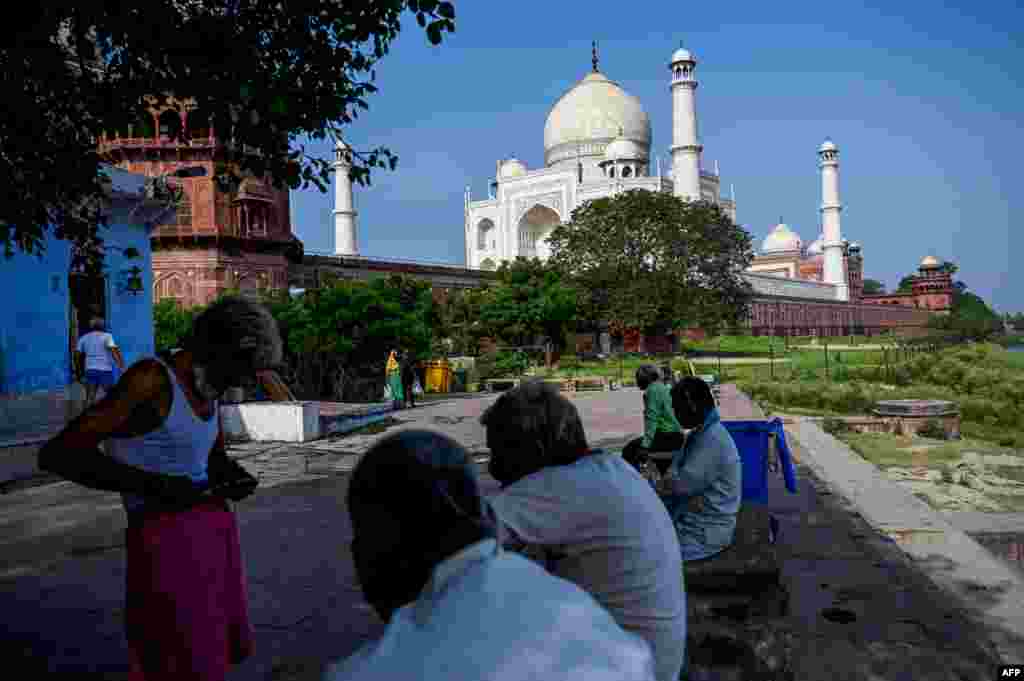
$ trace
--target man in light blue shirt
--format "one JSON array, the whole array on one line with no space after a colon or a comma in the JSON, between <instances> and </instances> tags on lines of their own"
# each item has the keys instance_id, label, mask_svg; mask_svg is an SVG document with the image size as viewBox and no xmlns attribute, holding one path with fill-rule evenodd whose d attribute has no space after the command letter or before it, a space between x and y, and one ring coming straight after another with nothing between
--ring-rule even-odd
<instances>
[{"instance_id":1,"label":"man in light blue shirt","mask_svg":"<svg viewBox=\"0 0 1024 681\"><path fill-rule=\"evenodd\" d=\"M707 558L721 552L733 542L742 494L742 464L737 448L730 434L722 424L710 388L703 380L687 376L672 389L673 406L677 419L684 428L692 429L683 448L674 455L667 474L661 484L662 497L675 525L684 562Z\"/></svg>"},{"instance_id":2,"label":"man in light blue shirt","mask_svg":"<svg viewBox=\"0 0 1024 681\"><path fill-rule=\"evenodd\" d=\"M363 457L352 476L347 499L354 532L352 550L357 574L367 601L387 623L383 636L327 670L325 680L391 681L397 679L432 681L607 680L654 681L654 662L649 646L643 639L627 632L586 592L520 556L501 550L496 522L480 496L476 475L467 453L457 443L436 432L405 430L381 440Z\"/></svg>"}]
</instances>

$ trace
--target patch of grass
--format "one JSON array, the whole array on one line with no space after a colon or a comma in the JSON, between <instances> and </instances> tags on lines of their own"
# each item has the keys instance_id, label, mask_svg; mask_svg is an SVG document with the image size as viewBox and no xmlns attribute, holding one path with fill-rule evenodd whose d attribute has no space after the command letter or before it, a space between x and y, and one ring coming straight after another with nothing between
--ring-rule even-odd
<instances>
[{"instance_id":1,"label":"patch of grass","mask_svg":"<svg viewBox=\"0 0 1024 681\"><path fill-rule=\"evenodd\" d=\"M1024 483L1024 465L1020 466L1011 466L1000 465L996 466L990 466L988 467L991 472L1000 477L1019 482ZM1024 459L1022 459L1022 463L1024 463Z\"/></svg>"},{"instance_id":2,"label":"patch of grass","mask_svg":"<svg viewBox=\"0 0 1024 681\"><path fill-rule=\"evenodd\" d=\"M931 468L954 462L960 459L964 451L984 451L985 444L975 442L946 442L937 446L933 440L876 433L848 433L840 436L849 446L866 460L879 467L909 467L923 460ZM923 445L933 445L925 451L914 451L909 448Z\"/></svg>"},{"instance_id":3,"label":"patch of grass","mask_svg":"<svg viewBox=\"0 0 1024 681\"><path fill-rule=\"evenodd\" d=\"M1024 512L1024 495L1003 495L991 494L987 496L991 501L1003 507L1006 512L1010 512L1019 513Z\"/></svg>"},{"instance_id":4,"label":"patch of grass","mask_svg":"<svg viewBox=\"0 0 1024 681\"><path fill-rule=\"evenodd\" d=\"M821 426L824 431L832 435L837 436L841 434L850 432L850 427L842 418L827 417L822 422Z\"/></svg>"}]
</instances>

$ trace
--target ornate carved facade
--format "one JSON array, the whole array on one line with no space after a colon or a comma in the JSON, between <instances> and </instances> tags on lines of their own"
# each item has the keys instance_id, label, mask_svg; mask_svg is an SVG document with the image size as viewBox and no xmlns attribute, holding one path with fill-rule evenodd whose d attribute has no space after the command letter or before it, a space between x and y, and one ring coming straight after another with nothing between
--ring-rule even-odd
<instances>
[{"instance_id":1,"label":"ornate carved facade","mask_svg":"<svg viewBox=\"0 0 1024 681\"><path fill-rule=\"evenodd\" d=\"M151 242L153 250L154 301L172 297L187 306L206 304L224 290L235 288L244 290L257 288L286 289L288 281L288 262L285 254L296 241L291 229L288 189L275 189L267 178L245 177L235 192L223 192L214 181L217 166L226 161L225 147L208 120L189 100L171 100L162 108L152 108L149 116L122 130L106 131L99 141L99 151L115 166L149 176L168 175L184 168L203 168L206 175L172 179L182 189L182 198L174 212L152 231ZM184 139L171 140L171 133L184 130Z\"/></svg>"}]
</instances>

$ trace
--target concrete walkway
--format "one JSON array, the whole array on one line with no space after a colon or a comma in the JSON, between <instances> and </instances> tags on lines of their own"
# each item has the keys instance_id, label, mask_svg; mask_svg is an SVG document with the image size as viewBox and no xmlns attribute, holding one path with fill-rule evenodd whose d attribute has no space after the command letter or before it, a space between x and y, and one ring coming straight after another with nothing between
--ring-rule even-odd
<instances>
[{"instance_id":1,"label":"concrete walkway","mask_svg":"<svg viewBox=\"0 0 1024 681\"><path fill-rule=\"evenodd\" d=\"M969 534L995 534L1012 533L1024 535L1024 513L988 513L965 511L963 512L947 512L942 514L943 518L955 527Z\"/></svg>"},{"instance_id":2,"label":"concrete walkway","mask_svg":"<svg viewBox=\"0 0 1024 681\"><path fill-rule=\"evenodd\" d=\"M933 681L961 681L987 678L994 660L972 620L907 560L895 543L883 539L803 466L798 469L800 494L786 494L779 478L771 477L769 510L779 517L783 581L790 593L790 612L774 626L766 645L786 659L794 678L802 681L927 679ZM232 448L231 453L264 479L262 490L237 506L250 589L250 605L257 638L257 653L229 675L229 681L276 679L318 679L324 663L349 654L383 628L359 592L348 548L352 533L344 503L350 468L381 434L363 433L302 445L253 444ZM6 624L0 652L8 666L22 671L18 678L125 678L127 652L123 636L124 518L117 495L98 493L63 482L0 495L0 607ZM612 447L636 435L643 425L640 391L624 390L574 396L592 444ZM484 433L477 420L494 396L442 401L398 413L387 428L428 427L444 431L478 453L485 450ZM727 385L722 388L721 409L725 418L760 418L759 408ZM838 610L852 615L835 621L824 615ZM497 485L483 474L485 490Z\"/></svg>"}]
</instances>

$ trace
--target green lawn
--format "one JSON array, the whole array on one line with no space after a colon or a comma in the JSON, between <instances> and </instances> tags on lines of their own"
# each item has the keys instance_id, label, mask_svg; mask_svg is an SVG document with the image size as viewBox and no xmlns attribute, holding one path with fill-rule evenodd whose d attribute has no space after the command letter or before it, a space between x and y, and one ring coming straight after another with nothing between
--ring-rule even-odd
<instances>
[{"instance_id":1,"label":"green lawn","mask_svg":"<svg viewBox=\"0 0 1024 681\"><path fill-rule=\"evenodd\" d=\"M988 454L993 448L991 443L975 440L943 441L918 437L904 437L887 434L869 433L849 433L841 435L841 439L868 461L881 468L892 467L908 467L926 462L930 468L959 460L965 450Z\"/></svg>"}]
</instances>

